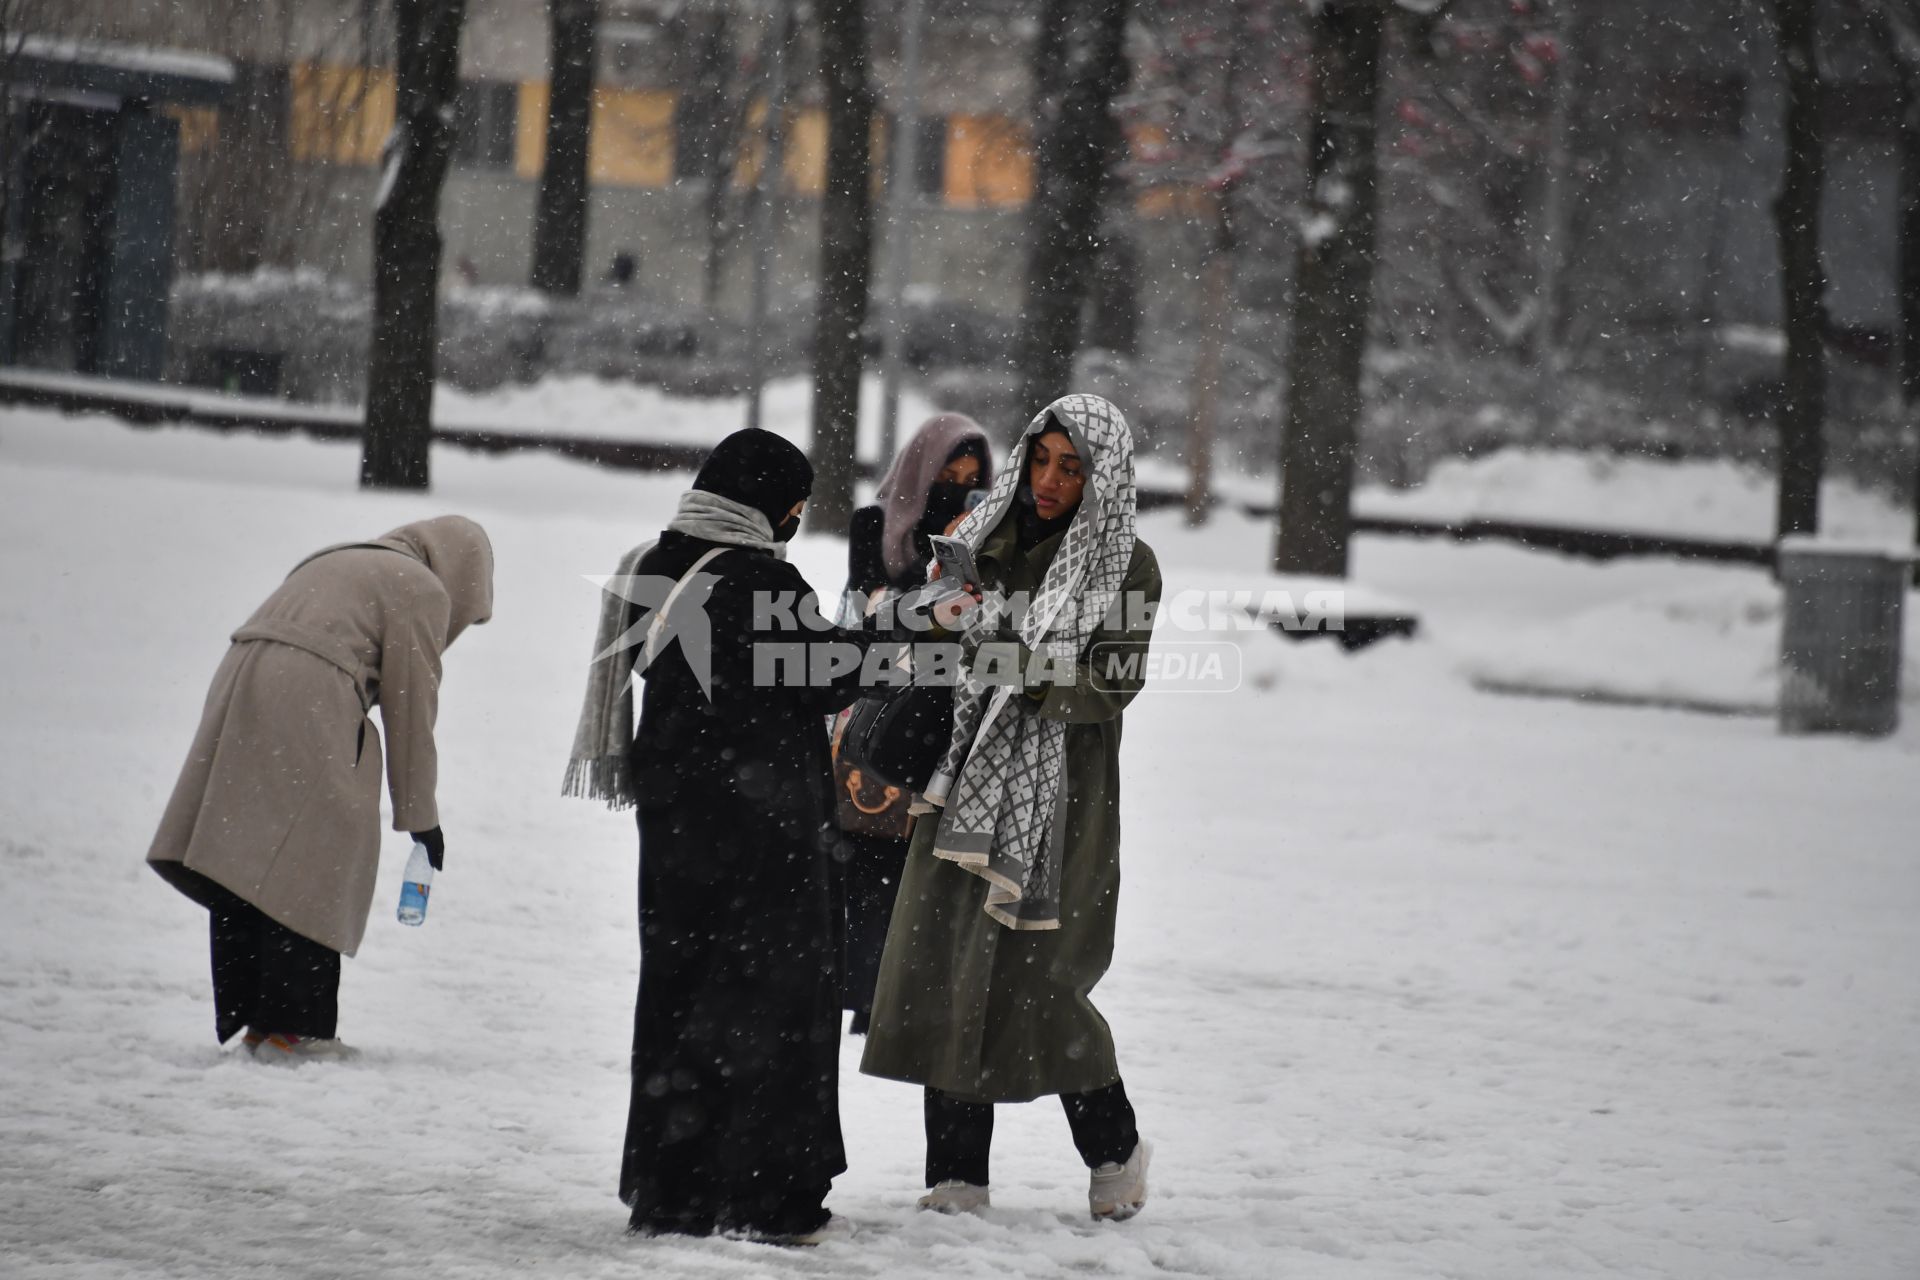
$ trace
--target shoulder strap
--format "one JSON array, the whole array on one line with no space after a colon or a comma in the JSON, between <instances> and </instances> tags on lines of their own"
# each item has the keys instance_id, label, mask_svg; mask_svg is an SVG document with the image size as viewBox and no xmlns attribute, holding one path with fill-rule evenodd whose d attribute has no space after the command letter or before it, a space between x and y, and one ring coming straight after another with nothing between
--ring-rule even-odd
<instances>
[{"instance_id":1,"label":"shoulder strap","mask_svg":"<svg viewBox=\"0 0 1920 1280\"><path fill-rule=\"evenodd\" d=\"M733 548L726 546L717 546L703 553L679 579L656 611L648 627L641 665L643 670L651 666L657 655L666 618L687 585L706 565L720 555Z\"/></svg>"}]
</instances>

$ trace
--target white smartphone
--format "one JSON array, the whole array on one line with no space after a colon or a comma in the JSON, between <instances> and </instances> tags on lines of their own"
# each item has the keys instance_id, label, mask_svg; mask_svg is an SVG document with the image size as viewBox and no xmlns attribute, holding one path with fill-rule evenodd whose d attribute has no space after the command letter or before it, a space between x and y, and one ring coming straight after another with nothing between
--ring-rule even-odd
<instances>
[{"instance_id":1,"label":"white smartphone","mask_svg":"<svg viewBox=\"0 0 1920 1280\"><path fill-rule=\"evenodd\" d=\"M942 535L932 535L930 541L936 558L941 567L941 582L957 590L966 584L972 584L977 588L983 585L970 547L958 538Z\"/></svg>"}]
</instances>

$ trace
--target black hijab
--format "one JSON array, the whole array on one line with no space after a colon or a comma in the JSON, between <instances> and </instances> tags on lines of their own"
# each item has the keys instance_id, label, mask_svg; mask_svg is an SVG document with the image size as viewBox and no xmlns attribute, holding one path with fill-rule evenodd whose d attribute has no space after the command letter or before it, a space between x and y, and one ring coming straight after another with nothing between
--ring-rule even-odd
<instances>
[{"instance_id":1,"label":"black hijab","mask_svg":"<svg viewBox=\"0 0 1920 1280\"><path fill-rule=\"evenodd\" d=\"M814 478L813 470L803 451L786 439L760 428L746 428L726 436L707 456L694 480L691 488L715 494L753 508L765 515L776 536L784 540L797 528L797 521L785 529L792 506L810 496Z\"/></svg>"}]
</instances>

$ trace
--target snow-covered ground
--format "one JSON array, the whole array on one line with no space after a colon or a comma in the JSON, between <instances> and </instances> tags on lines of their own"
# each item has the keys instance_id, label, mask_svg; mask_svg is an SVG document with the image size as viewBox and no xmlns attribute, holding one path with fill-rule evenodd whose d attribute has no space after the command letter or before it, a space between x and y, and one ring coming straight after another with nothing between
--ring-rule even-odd
<instances>
[{"instance_id":1,"label":"snow-covered ground","mask_svg":"<svg viewBox=\"0 0 1920 1280\"><path fill-rule=\"evenodd\" d=\"M1450 521L1489 518L1722 539L1763 542L1772 538L1777 487L1769 472L1729 460L1692 459L1680 461L1557 450L1512 449L1473 459L1448 459L1437 463L1420 487L1398 491L1371 485L1360 492L1358 505L1368 513ZM1822 530L1832 536L1912 542L1914 529L1911 512L1843 480L1829 479L1822 489Z\"/></svg>"},{"instance_id":2,"label":"snow-covered ground","mask_svg":"<svg viewBox=\"0 0 1920 1280\"><path fill-rule=\"evenodd\" d=\"M916 1091L856 1074L858 1042L845 1045L842 1096L851 1165L831 1201L858 1234L807 1253L726 1241L632 1241L614 1195L636 954L631 820L556 794L589 652L596 574L660 524L684 478L612 474L550 458L437 452L432 497L357 494L352 446L232 437L0 410L0 1273L10 1276L884 1276L1703 1277L1907 1280L1920 1272L1920 707L1890 741L1783 739L1768 720L1489 696L1473 680L1573 649L1599 678L1700 692L1730 664L1767 662L1771 588L1758 571L1647 560L1600 565L1499 546L1362 539L1356 577L1421 609L1424 637L1358 654L1242 632L1249 679L1238 695L1149 695L1128 716L1122 932L1102 998L1156 1163L1152 1204L1133 1223L1094 1225L1060 1111L1047 1102L1002 1110L992 1212L958 1220L915 1213L921 1148ZM212 1046L203 916L140 864L227 633L304 551L449 509L485 522L499 551L498 618L450 652L441 732L448 861L424 929L392 923L401 848L391 839L373 929L343 979L343 1035L367 1050L360 1064L273 1072ZM1257 590L1267 531L1235 516L1190 533L1170 513L1142 519L1175 587L1243 572ZM838 587L844 548L804 537L795 557L818 587ZM1666 641L1646 644L1633 611L1673 601Z\"/></svg>"},{"instance_id":3,"label":"snow-covered ground","mask_svg":"<svg viewBox=\"0 0 1920 1280\"><path fill-rule=\"evenodd\" d=\"M712 444L747 421L747 397L735 396L698 399L667 395L658 387L607 379L571 375L545 378L530 385L508 385L483 393L466 393L450 387L437 391L435 417L440 425L548 435L637 440L679 444ZM811 379L785 376L768 382L762 396L762 426L805 447L811 442ZM881 379L869 375L862 383L860 457L871 460L880 457ZM898 414L902 438L934 411L919 388L904 387Z\"/></svg>"}]
</instances>

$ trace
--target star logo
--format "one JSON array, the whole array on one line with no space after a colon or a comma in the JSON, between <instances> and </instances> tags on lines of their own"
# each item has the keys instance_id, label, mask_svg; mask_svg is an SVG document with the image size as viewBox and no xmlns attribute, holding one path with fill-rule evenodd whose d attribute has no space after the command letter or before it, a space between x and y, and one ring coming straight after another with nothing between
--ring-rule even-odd
<instances>
[{"instance_id":1,"label":"star logo","mask_svg":"<svg viewBox=\"0 0 1920 1280\"><path fill-rule=\"evenodd\" d=\"M703 694L711 702L711 626L705 606L720 576L699 571L683 580L655 575L585 575L590 582L639 609L641 617L592 660L599 662L638 646L643 649L628 678L643 672L677 639L683 656Z\"/></svg>"}]
</instances>

